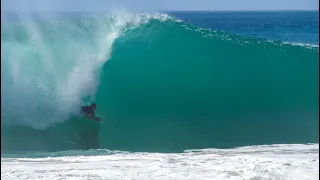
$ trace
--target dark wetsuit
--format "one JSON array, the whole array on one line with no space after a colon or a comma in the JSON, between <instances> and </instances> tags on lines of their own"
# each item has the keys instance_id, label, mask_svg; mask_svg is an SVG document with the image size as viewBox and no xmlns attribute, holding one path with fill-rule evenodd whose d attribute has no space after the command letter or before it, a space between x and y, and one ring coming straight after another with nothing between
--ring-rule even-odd
<instances>
[{"instance_id":1,"label":"dark wetsuit","mask_svg":"<svg viewBox=\"0 0 320 180\"><path fill-rule=\"evenodd\" d=\"M90 106L82 106L81 109L81 113L86 114L92 116L94 116L94 111L92 107Z\"/></svg>"}]
</instances>

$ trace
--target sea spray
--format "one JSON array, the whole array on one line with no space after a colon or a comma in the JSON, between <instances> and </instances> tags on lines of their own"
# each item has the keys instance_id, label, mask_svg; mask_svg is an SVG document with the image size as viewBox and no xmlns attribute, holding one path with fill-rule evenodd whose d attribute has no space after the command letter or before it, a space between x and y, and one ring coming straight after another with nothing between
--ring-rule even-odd
<instances>
[{"instance_id":1,"label":"sea spray","mask_svg":"<svg viewBox=\"0 0 320 180\"><path fill-rule=\"evenodd\" d=\"M47 21L39 18L41 14L34 15L27 13L19 14L18 23L12 23L4 24L1 31L2 55L1 62L3 66L2 71L2 82L6 82L2 89L2 106L5 110L3 113L2 123L24 124L33 128L42 129L52 126L54 124L67 120L70 115L77 113L83 97L88 96L93 100L99 81L100 69L105 62L109 59L112 49L112 45L115 39L122 34L124 30L135 27L144 20L147 22L148 18L140 18L128 13L123 13L99 16L92 16L79 20L70 19L70 18Z\"/></svg>"}]
</instances>

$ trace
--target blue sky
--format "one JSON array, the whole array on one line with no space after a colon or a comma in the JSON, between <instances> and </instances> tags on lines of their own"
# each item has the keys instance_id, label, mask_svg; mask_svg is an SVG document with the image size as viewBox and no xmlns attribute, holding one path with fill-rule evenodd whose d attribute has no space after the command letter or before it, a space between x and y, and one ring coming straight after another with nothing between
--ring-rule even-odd
<instances>
[{"instance_id":1,"label":"blue sky","mask_svg":"<svg viewBox=\"0 0 320 180\"><path fill-rule=\"evenodd\" d=\"M107 11L120 9L124 9L134 11L148 11L171 10L318 10L319 2L318 0L1 0L1 10L19 10L23 11L28 10L57 11Z\"/></svg>"}]
</instances>

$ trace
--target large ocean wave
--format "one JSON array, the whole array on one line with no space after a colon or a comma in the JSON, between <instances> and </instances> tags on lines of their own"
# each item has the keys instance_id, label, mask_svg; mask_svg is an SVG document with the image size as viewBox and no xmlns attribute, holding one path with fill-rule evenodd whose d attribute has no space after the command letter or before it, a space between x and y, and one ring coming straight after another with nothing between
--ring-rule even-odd
<instances>
[{"instance_id":1,"label":"large ocean wave","mask_svg":"<svg viewBox=\"0 0 320 180\"><path fill-rule=\"evenodd\" d=\"M11 22L2 21L1 27L1 105L2 151L33 150L55 150L101 148L138 151L179 151L184 149L229 147L258 144L285 143L311 143L318 142L318 78L319 52L318 47L251 38L223 32L203 29L162 14L139 14L120 13L114 14L90 16L81 18L62 18L46 20L26 14L18 16L19 21ZM98 124L77 116L80 106L94 101L98 104L96 114L103 118L103 124Z\"/></svg>"}]
</instances>

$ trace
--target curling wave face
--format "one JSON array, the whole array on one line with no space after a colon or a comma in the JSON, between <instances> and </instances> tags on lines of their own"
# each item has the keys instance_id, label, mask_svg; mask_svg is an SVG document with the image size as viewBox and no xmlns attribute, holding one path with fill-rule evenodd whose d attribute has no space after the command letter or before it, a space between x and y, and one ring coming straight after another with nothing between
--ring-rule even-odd
<instances>
[{"instance_id":1,"label":"curling wave face","mask_svg":"<svg viewBox=\"0 0 320 180\"><path fill-rule=\"evenodd\" d=\"M162 14L136 14L121 13L113 15L100 15L77 19L67 18L47 21L37 20L28 15L20 16L21 20L13 23L2 22L1 37L1 70L2 150L12 151L19 150L58 150L90 148L102 148L141 151L147 150L160 151L179 151L192 148L229 147L258 144L283 143L305 143L318 142L318 47L277 42L245 37L218 31L202 29ZM80 105L93 100L98 104L96 114L104 120L103 124L98 124L76 116Z\"/></svg>"}]
</instances>

